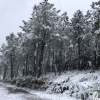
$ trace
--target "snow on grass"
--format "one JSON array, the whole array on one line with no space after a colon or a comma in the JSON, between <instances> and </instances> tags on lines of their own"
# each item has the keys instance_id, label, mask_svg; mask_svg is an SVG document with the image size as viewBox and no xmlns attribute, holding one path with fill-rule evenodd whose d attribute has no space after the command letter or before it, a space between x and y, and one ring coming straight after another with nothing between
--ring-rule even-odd
<instances>
[{"instance_id":1,"label":"snow on grass","mask_svg":"<svg viewBox=\"0 0 100 100\"><path fill-rule=\"evenodd\" d=\"M87 70L89 71L68 71L65 73L61 73L63 74L55 76L51 75L53 76L50 75L50 79L52 80L52 83L47 90L46 93L49 93L51 96L51 94L55 94L55 92L58 98L60 96L58 95L63 95L63 97L64 97L63 99L61 98L57 100L64 100L65 97L66 99L67 97L67 99L68 100L72 100L70 99L68 99L69 98L68 97L72 98L71 97L75 99L76 98L77 100L81 99L82 100L83 96L85 97L83 98L87 98L87 100L91 99L93 95L92 91L95 90L100 90L100 73L99 69L98 71ZM48 77L49 79L49 75L47 75Z\"/></svg>"}]
</instances>

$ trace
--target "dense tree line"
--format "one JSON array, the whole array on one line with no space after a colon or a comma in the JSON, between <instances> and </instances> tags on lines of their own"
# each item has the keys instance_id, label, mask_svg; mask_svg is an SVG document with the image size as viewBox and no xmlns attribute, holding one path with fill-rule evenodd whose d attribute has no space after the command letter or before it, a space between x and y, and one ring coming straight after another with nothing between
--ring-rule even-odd
<instances>
[{"instance_id":1,"label":"dense tree line","mask_svg":"<svg viewBox=\"0 0 100 100\"><path fill-rule=\"evenodd\" d=\"M88 10L86 15L83 14L82 11L78 10L74 13L73 17L70 21L66 11L61 15L59 14L60 10L56 10L56 8L54 8L54 5L49 3L48 0L44 0L44 1L33 7L33 10L31 18L27 21L23 21L24 26L19 26L22 28L23 32L18 32L17 36L13 33L6 37L7 44L2 44L1 48L0 50L2 54L1 57L1 61L0 65L3 70L3 77L4 79L10 77L12 80L14 77L31 75L35 77L39 77L43 74L45 74L49 72L54 72L56 76L56 73L61 74L61 72L64 72L68 70L83 70L92 69L94 70L99 69L100 65L100 0L97 2L93 2L91 6L93 10Z\"/></svg>"}]
</instances>

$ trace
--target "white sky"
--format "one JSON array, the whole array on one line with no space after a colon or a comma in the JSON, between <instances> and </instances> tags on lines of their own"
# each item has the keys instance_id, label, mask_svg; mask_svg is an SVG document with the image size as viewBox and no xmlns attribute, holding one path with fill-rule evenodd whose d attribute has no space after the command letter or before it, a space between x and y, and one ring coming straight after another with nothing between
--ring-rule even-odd
<instances>
[{"instance_id":1,"label":"white sky","mask_svg":"<svg viewBox=\"0 0 100 100\"><path fill-rule=\"evenodd\" d=\"M31 16L31 12L32 14L34 4L38 4L40 2L44 0L0 0L0 45L6 41L5 38L8 35L13 32L16 34L18 32L23 31L18 27L22 25L23 26L22 20L28 21L28 20ZM66 11L67 12L69 17L72 18L74 12L75 12L80 9L84 13L86 13L87 10L91 9L90 5L91 5L93 1L99 1L97 0L47 0L51 3L55 4L55 8L56 6L57 10L61 10L62 13Z\"/></svg>"}]
</instances>

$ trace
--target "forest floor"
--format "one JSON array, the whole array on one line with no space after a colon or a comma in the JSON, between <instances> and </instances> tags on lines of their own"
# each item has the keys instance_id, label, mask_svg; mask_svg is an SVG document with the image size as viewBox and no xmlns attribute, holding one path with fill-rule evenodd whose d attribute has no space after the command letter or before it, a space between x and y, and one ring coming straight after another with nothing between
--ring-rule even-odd
<instances>
[{"instance_id":1,"label":"forest floor","mask_svg":"<svg viewBox=\"0 0 100 100\"><path fill-rule=\"evenodd\" d=\"M45 81L45 83L43 87L47 87L45 91L39 90L35 90L27 88L18 87L14 85L11 85L7 83L0 82L0 100L92 100L93 96L93 90L100 90L100 70L96 71L90 70L86 71L68 71L65 73L60 74L62 75L56 75L56 76L52 73L50 73L46 75L42 75L39 79ZM23 79L25 78L24 76Z\"/></svg>"},{"instance_id":2,"label":"forest floor","mask_svg":"<svg viewBox=\"0 0 100 100\"><path fill-rule=\"evenodd\" d=\"M20 86L20 88L15 86L16 85L11 85L7 83L4 83L0 82L0 100L76 100L70 97L62 97L64 96L60 94L56 95L58 94L49 94L45 92L41 91L36 91L25 88L21 88Z\"/></svg>"}]
</instances>

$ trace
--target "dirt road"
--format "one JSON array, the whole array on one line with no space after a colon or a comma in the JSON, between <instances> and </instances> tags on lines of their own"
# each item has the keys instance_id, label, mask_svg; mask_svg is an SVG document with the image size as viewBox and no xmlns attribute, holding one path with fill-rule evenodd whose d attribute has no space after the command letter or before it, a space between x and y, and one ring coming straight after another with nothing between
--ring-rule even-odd
<instances>
[{"instance_id":1,"label":"dirt road","mask_svg":"<svg viewBox=\"0 0 100 100\"><path fill-rule=\"evenodd\" d=\"M41 98L36 95L31 93L28 91L24 89L19 88L12 86L1 83L0 84L0 100L48 100L45 98Z\"/></svg>"}]
</instances>

